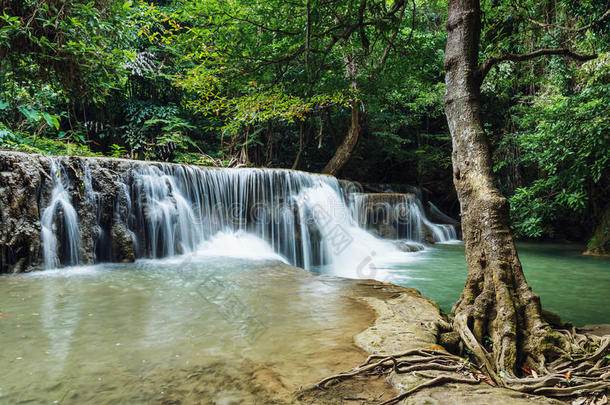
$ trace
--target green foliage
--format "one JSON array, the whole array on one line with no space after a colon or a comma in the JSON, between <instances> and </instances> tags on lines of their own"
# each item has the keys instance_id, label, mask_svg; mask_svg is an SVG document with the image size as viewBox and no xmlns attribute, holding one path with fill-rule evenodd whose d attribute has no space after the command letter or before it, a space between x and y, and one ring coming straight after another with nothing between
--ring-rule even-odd
<instances>
[{"instance_id":1,"label":"green foliage","mask_svg":"<svg viewBox=\"0 0 610 405\"><path fill-rule=\"evenodd\" d=\"M86 145L76 143L69 143L43 137L38 137L24 133L15 134L9 129L5 127L0 122L0 148L25 152L58 155L98 156L103 156L99 153L92 152Z\"/></svg>"},{"instance_id":2,"label":"green foliage","mask_svg":"<svg viewBox=\"0 0 610 405\"><path fill-rule=\"evenodd\" d=\"M443 109L446 1L366 1L192 0L155 2L112 0L93 2L86 0L7 0L0 7L0 147L44 153L93 154L219 166L240 165L292 167L298 155L298 169L318 171L329 161L350 127L352 105L360 109L360 140L343 175L360 181L415 184L446 199L444 208L458 208L452 191L451 146ZM499 63L489 73L482 87L485 127L494 156L495 169L501 189L510 196L515 230L524 237L559 237L567 226L586 235L608 198L608 119L610 66L608 25L595 21L608 8L606 0L540 2L502 0L482 3L483 23L481 59L505 53L526 53L542 47L562 47L602 56L581 66L562 57L547 57L520 63Z\"/></svg>"},{"instance_id":3,"label":"green foliage","mask_svg":"<svg viewBox=\"0 0 610 405\"><path fill-rule=\"evenodd\" d=\"M105 98L109 90L120 85L124 54L115 47L123 41L124 27L120 22L130 10L129 3L117 0L101 3L75 0L67 1L59 0L40 2L30 0L24 1L11 0L4 4L3 13L0 17L0 56L2 60L2 69L13 80L24 80L32 92L41 82L49 82L67 92L99 102Z\"/></svg>"},{"instance_id":4,"label":"green foliage","mask_svg":"<svg viewBox=\"0 0 610 405\"><path fill-rule=\"evenodd\" d=\"M515 228L519 235L531 237L554 236L557 219L573 216L583 217L604 194L607 188L605 181L610 165L610 137L610 120L608 116L608 106L610 102L610 83L607 79L607 64L600 64L600 60L595 60L581 69L581 78L585 84L581 92L568 96L552 94L542 97L530 98L528 103L515 107L515 118L519 131L504 138L501 146L516 142L520 149L520 165L525 170L536 170L539 174L530 184L516 189L511 199L511 205ZM500 168L506 162L500 162L496 169Z\"/></svg>"},{"instance_id":5,"label":"green foliage","mask_svg":"<svg viewBox=\"0 0 610 405\"><path fill-rule=\"evenodd\" d=\"M127 155L127 150L123 147L119 145L115 144L111 144L110 147L109 156L115 158L125 158Z\"/></svg>"},{"instance_id":6,"label":"green foliage","mask_svg":"<svg viewBox=\"0 0 610 405\"><path fill-rule=\"evenodd\" d=\"M189 146L196 146L188 135L195 127L182 117L180 109L173 104L159 105L151 102L135 101L127 104L125 110L126 123L123 127L124 131L122 136L129 148L137 154L141 154L144 159L170 160L175 153L186 151Z\"/></svg>"}]
</instances>

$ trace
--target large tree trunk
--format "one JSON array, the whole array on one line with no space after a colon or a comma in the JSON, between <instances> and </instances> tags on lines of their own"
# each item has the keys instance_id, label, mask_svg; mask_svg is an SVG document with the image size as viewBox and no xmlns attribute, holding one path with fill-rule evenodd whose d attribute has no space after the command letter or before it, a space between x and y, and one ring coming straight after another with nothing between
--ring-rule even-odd
<instances>
[{"instance_id":1,"label":"large tree trunk","mask_svg":"<svg viewBox=\"0 0 610 405\"><path fill-rule=\"evenodd\" d=\"M517 368L520 364L538 365L556 354L555 336L543 318L539 299L526 282L509 227L509 208L507 200L494 185L489 148L482 123L480 96L481 76L478 61L481 24L479 0L450 0L447 27L448 36L445 58L446 82L445 111L452 138L453 179L461 206L461 219L468 271L467 281L459 300L453 309L455 328L467 345L496 381L502 383L501 375L509 379L515 376ZM493 340L492 351L484 349L486 335Z\"/></svg>"},{"instance_id":2,"label":"large tree trunk","mask_svg":"<svg viewBox=\"0 0 610 405\"><path fill-rule=\"evenodd\" d=\"M329 174L337 176L350 158L352 153L358 142L360 133L360 125L359 104L358 100L354 98L351 102L351 119L348 132L331 159L326 165L321 173ZM346 77L351 80L350 87L355 97L358 89L357 83L358 69L358 64L356 60L356 56L345 53L344 58L346 69Z\"/></svg>"},{"instance_id":3,"label":"large tree trunk","mask_svg":"<svg viewBox=\"0 0 610 405\"><path fill-rule=\"evenodd\" d=\"M453 179L461 206L462 226L468 272L465 288L453 309L453 328L480 365L497 384L523 392L561 397L580 396L592 404L596 395L603 401L605 392L610 390L610 336L598 337L577 333L566 328L552 329L543 317L539 299L526 282L509 227L509 208L507 200L494 185L489 147L482 124L480 93L482 78L494 63L505 60L519 61L550 54L559 54L582 60L590 58L564 49L543 49L527 54L492 58L479 66L478 59L481 24L480 0L450 0L447 27L448 36L445 57L446 83L445 109L453 144ZM435 357L417 350L395 354L373 355L356 370L326 378L317 385L322 388L326 383L369 373L373 370L404 372L423 369L440 370ZM473 383L480 381L479 369L467 367L477 380L442 373L383 403L395 404L421 388L448 382ZM525 373L530 372L529 378L519 378L517 371L520 365ZM460 362L455 370L464 370L462 359L454 355L451 360ZM447 330L451 326L439 322L438 329Z\"/></svg>"}]
</instances>

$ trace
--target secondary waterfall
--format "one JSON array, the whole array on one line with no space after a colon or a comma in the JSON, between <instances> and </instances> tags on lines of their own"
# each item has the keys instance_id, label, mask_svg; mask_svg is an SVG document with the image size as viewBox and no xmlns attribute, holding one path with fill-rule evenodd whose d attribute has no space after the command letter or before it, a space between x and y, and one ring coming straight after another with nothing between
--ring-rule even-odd
<instances>
[{"instance_id":1,"label":"secondary waterfall","mask_svg":"<svg viewBox=\"0 0 610 405\"><path fill-rule=\"evenodd\" d=\"M122 162L129 169L114 172L109 196L96 189L96 179L87 163L78 174L81 184L70 185L63 172L61 158L52 158L53 196L41 217L45 264L47 268L78 263L79 235L77 211L89 217L91 231L96 263L114 257L124 261L132 251L132 258L162 258L214 249L222 254L241 253L250 246L252 256L268 250L293 265L358 278L373 278L377 269L375 262L402 254L393 243L370 234L350 209L338 180L334 177L280 169L217 169L158 163ZM408 198L410 214L419 220L408 222L408 239L420 240L422 224L434 230L434 240L443 241L456 237L447 230L426 220L420 200ZM73 194L79 192L78 207L74 207L70 198L70 186Z\"/></svg>"},{"instance_id":2,"label":"secondary waterfall","mask_svg":"<svg viewBox=\"0 0 610 405\"><path fill-rule=\"evenodd\" d=\"M58 249L62 249L63 264L70 265L78 264L79 248L79 235L77 214L71 202L71 198L66 188L69 180L59 160L51 159L50 174L52 185L51 198L48 205L42 212L40 221L41 223L41 238L43 250L45 266L47 268L54 268L60 264L59 260ZM61 235L60 243L59 245L57 235Z\"/></svg>"},{"instance_id":3,"label":"secondary waterfall","mask_svg":"<svg viewBox=\"0 0 610 405\"><path fill-rule=\"evenodd\" d=\"M447 218L447 224L437 224L428 219L420 198L415 194L409 193L405 194L391 193L355 193L350 195L351 200L350 207L353 218L362 227L373 231L388 239L405 239L417 242L424 242L429 241L437 243L443 243L457 240L457 233L455 227L456 221L445 215L433 205L443 218Z\"/></svg>"}]
</instances>

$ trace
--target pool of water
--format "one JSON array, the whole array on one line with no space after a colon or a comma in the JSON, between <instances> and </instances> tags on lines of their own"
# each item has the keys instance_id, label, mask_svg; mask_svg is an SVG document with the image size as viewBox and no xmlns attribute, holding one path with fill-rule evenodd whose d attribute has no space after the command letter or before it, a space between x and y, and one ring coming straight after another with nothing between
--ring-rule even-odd
<instances>
[{"instance_id":1,"label":"pool of water","mask_svg":"<svg viewBox=\"0 0 610 405\"><path fill-rule=\"evenodd\" d=\"M610 323L610 258L587 256L582 255L583 246L565 244L518 243L517 247L526 278L536 293L540 295L543 307L560 315L563 321L570 322L577 326L591 324ZM465 262L464 247L462 243L437 245L417 254L420 260L415 260L405 265L395 265L390 271L395 283L418 289L425 295L436 301L446 311L450 311L457 300L465 282L467 272Z\"/></svg>"},{"instance_id":2,"label":"pool of water","mask_svg":"<svg viewBox=\"0 0 610 405\"><path fill-rule=\"evenodd\" d=\"M196 256L71 268L0 277L0 404L62 404L235 403L289 403L292 393L350 364L358 364L365 355L353 345L353 336L374 322L374 312L351 295L352 281L312 273L292 267L259 251L259 260L232 257ZM518 248L528 280L541 297L543 306L577 325L610 322L610 259L581 256L577 245L520 244ZM366 274L417 289L437 302L448 312L457 299L465 281L464 247L461 243L435 246L409 255L409 261L386 262L378 274Z\"/></svg>"},{"instance_id":3,"label":"pool of water","mask_svg":"<svg viewBox=\"0 0 610 405\"><path fill-rule=\"evenodd\" d=\"M277 261L210 258L198 261L180 259L68 268L0 278L0 404L62 404L235 403L282 403L283 397L345 367L346 362L357 364L365 355L352 344L353 336L367 327L375 318L366 304L346 296L349 281L316 275Z\"/></svg>"}]
</instances>

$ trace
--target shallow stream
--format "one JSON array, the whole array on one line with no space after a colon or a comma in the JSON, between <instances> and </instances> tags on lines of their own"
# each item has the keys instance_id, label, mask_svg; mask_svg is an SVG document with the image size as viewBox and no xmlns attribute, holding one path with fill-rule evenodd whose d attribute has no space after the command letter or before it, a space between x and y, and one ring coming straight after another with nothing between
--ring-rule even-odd
<instances>
[{"instance_id":1,"label":"shallow stream","mask_svg":"<svg viewBox=\"0 0 610 405\"><path fill-rule=\"evenodd\" d=\"M0 403L130 404L137 403L270 403L260 398L273 398L273 403L289 401L291 393L351 364L357 364L365 356L352 344L353 336L374 322L374 314L365 304L349 296L352 282L330 276L318 275L286 265L261 246L251 251L243 249L243 255L261 257L246 259L200 255L192 255L160 260L144 260L131 264L108 264L43 271L0 278ZM521 244L519 249L528 280L541 297L544 306L578 325L610 322L610 260L579 255L576 246ZM383 274L398 283L421 290L448 310L458 297L466 276L462 244L435 245L422 252L410 254L407 264L385 264Z\"/></svg>"}]
</instances>

